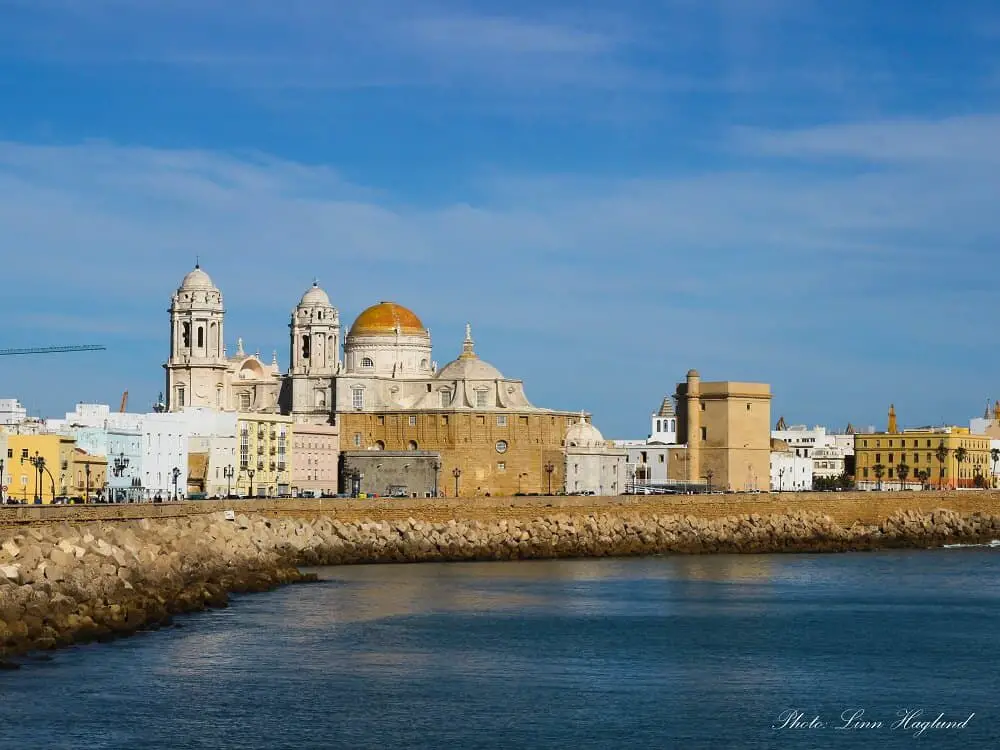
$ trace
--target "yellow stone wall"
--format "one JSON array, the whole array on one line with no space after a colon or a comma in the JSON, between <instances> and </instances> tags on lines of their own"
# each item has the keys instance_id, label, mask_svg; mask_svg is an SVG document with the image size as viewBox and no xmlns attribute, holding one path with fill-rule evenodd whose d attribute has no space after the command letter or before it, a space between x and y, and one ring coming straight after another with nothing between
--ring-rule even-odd
<instances>
[{"instance_id":1,"label":"yellow stone wall","mask_svg":"<svg viewBox=\"0 0 1000 750\"><path fill-rule=\"evenodd\" d=\"M81 450L74 450L72 467L69 480L70 486L68 495L75 497L86 497L88 489L88 480L86 475L87 467L90 466L89 487L90 497L94 499L107 483L107 457L90 454Z\"/></svg>"},{"instance_id":2,"label":"yellow stone wall","mask_svg":"<svg viewBox=\"0 0 1000 750\"><path fill-rule=\"evenodd\" d=\"M897 466L905 462L909 468L907 483L917 483L916 470L930 470L929 483L934 486L955 487L974 487L976 471L987 479L991 476L990 437L980 435L972 435L967 428L952 427L950 433L932 430L908 431L900 433L855 434L855 479L859 482L877 482L874 467L880 463L884 468L883 484L899 482ZM945 463L938 462L936 451L942 443L948 452ZM960 467L956 457L956 449L964 447L967 455Z\"/></svg>"},{"instance_id":3,"label":"yellow stone wall","mask_svg":"<svg viewBox=\"0 0 1000 750\"><path fill-rule=\"evenodd\" d=\"M338 415L342 450L362 450L374 447L394 451L416 450L440 452L442 465L439 480L439 490L447 497L455 496L454 468L459 468L458 493L462 498L480 495L513 495L517 493L546 493L549 485L545 464L552 464L551 483L552 493L564 489L565 460L563 442L571 415L506 412L441 412L428 413L401 412L357 413L345 412ZM499 440L507 443L504 453L497 450ZM506 425L498 424L498 416L506 418Z\"/></svg>"}]
</instances>

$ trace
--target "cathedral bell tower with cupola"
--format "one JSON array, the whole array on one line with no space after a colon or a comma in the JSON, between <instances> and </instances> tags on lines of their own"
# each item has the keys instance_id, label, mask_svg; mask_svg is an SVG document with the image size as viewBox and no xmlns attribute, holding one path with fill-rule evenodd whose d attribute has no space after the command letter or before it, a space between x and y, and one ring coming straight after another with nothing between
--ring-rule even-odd
<instances>
[{"instance_id":1,"label":"cathedral bell tower with cupola","mask_svg":"<svg viewBox=\"0 0 1000 750\"><path fill-rule=\"evenodd\" d=\"M298 423L327 424L332 422L333 408L333 377L341 370L340 351L340 324L338 310L332 306L327 294L315 282L304 294L292 314L290 325L290 361L289 378L291 382L290 411Z\"/></svg>"},{"instance_id":2,"label":"cathedral bell tower with cupola","mask_svg":"<svg viewBox=\"0 0 1000 750\"><path fill-rule=\"evenodd\" d=\"M171 323L170 354L166 365L166 407L168 411L178 411L187 406L197 406L221 409L227 408L226 379L227 363L224 350L224 311L222 295L207 273L198 264L187 274L173 296L169 310Z\"/></svg>"}]
</instances>

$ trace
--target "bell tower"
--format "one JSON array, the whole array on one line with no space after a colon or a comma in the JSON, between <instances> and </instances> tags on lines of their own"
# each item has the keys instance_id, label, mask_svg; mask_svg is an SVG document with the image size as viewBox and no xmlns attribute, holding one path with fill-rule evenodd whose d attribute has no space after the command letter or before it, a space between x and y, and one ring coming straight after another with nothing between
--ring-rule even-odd
<instances>
[{"instance_id":1,"label":"bell tower","mask_svg":"<svg viewBox=\"0 0 1000 750\"><path fill-rule=\"evenodd\" d=\"M185 277L172 298L169 310L171 323L170 352L166 365L166 411L177 411L188 406L199 406L225 410L228 405L226 386L227 361L224 352L224 310L221 292L214 284L208 274L197 265Z\"/></svg>"},{"instance_id":2,"label":"bell tower","mask_svg":"<svg viewBox=\"0 0 1000 750\"><path fill-rule=\"evenodd\" d=\"M341 370L340 347L340 323L338 311L332 305L325 291L315 282L305 293L292 313L290 325L290 361L291 399L290 410L296 421L317 424L330 424L333 412L333 377Z\"/></svg>"}]
</instances>

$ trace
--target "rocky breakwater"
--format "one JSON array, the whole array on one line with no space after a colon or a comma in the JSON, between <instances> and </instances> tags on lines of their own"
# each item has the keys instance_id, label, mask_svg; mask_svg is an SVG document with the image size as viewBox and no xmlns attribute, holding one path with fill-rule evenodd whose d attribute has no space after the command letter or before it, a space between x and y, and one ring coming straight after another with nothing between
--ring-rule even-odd
<instances>
[{"instance_id":1,"label":"rocky breakwater","mask_svg":"<svg viewBox=\"0 0 1000 750\"><path fill-rule=\"evenodd\" d=\"M172 615L227 605L229 592L261 591L283 584L307 579L283 555L251 533L247 519L240 525L217 516L122 523L64 524L0 530L0 666L17 666L8 658L25 652L127 635L141 629L155 629L172 623Z\"/></svg>"},{"instance_id":2,"label":"rocky breakwater","mask_svg":"<svg viewBox=\"0 0 1000 750\"><path fill-rule=\"evenodd\" d=\"M689 516L645 516L620 511L585 515L560 514L521 520L427 522L416 519L347 522L325 517L306 521L239 515L229 521L221 514L179 519L102 524L38 526L0 535L0 656L124 634L169 623L171 615L226 604L228 592L262 590L284 583L309 579L292 566L364 563L524 559L642 555L670 553L757 553L867 550L892 547L934 547L954 543L983 543L1000 537L1000 516L977 514L964 516L946 509L927 514L900 512L878 525L842 526L826 515L808 512L766 516L749 515L710 520Z\"/></svg>"}]
</instances>

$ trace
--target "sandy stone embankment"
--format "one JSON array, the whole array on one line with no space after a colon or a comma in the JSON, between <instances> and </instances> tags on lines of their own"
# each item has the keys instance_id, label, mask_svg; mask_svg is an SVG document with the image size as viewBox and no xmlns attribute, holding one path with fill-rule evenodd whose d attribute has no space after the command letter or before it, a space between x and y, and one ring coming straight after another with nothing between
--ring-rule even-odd
<instances>
[{"instance_id":1,"label":"sandy stone embankment","mask_svg":"<svg viewBox=\"0 0 1000 750\"><path fill-rule=\"evenodd\" d=\"M0 530L0 659L28 651L103 639L169 624L171 615L227 604L228 593L263 590L285 583L307 580L294 565L619 556L676 553L839 551L900 547L928 547L951 543L983 543L1000 537L1000 516L981 513L963 515L950 510L898 512L881 523L844 526L825 515L807 511L778 515L749 515L708 520L690 516L639 515L616 509L614 513L556 514L527 519L425 521L417 520L345 521L334 518L278 519L242 514L228 522L222 513L176 518L109 523L57 524Z\"/></svg>"}]
</instances>

